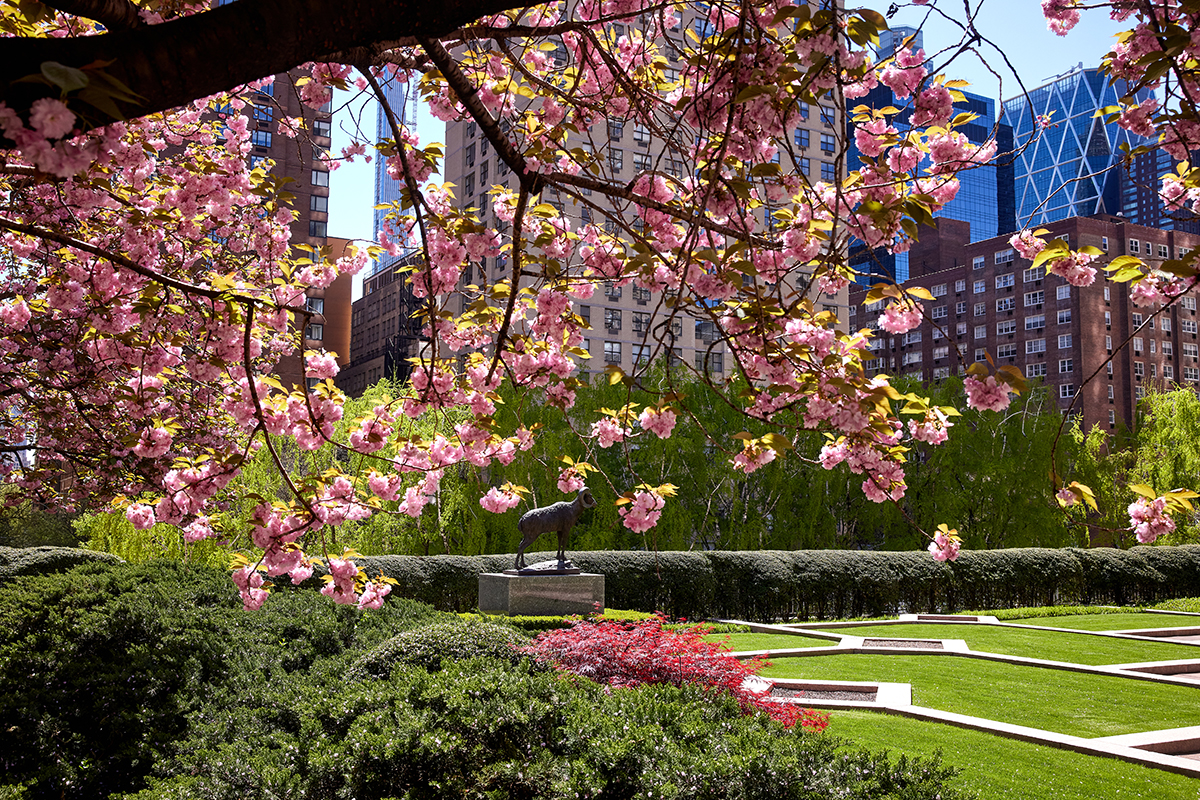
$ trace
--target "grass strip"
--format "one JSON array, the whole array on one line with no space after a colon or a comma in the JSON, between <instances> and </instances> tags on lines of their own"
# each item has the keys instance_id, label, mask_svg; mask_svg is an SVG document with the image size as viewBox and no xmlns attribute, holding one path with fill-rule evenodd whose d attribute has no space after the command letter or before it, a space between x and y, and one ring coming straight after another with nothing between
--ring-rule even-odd
<instances>
[{"instance_id":1,"label":"grass strip","mask_svg":"<svg viewBox=\"0 0 1200 800\"><path fill-rule=\"evenodd\" d=\"M913 623L892 625L857 626L835 629L838 633L869 638L962 639L974 651L1091 665L1117 664L1165 660L1200 659L1200 646L1169 642L1151 642L1095 636L1067 631L1045 631L984 625ZM1045 620L1039 619L1029 624L1050 625Z\"/></svg>"},{"instance_id":2,"label":"grass strip","mask_svg":"<svg viewBox=\"0 0 1200 800\"><path fill-rule=\"evenodd\" d=\"M777 649L786 649L831 646L837 646L837 640L796 635L761 633L736 633L728 634L714 633L704 637L705 641L722 643L735 652Z\"/></svg>"},{"instance_id":3,"label":"grass strip","mask_svg":"<svg viewBox=\"0 0 1200 800\"><path fill-rule=\"evenodd\" d=\"M1098 737L1195 725L1200 719L1200 687L1182 686L939 654L917 655L831 654L777 659L761 672L762 677L910 683L914 705L1083 737Z\"/></svg>"},{"instance_id":4,"label":"grass strip","mask_svg":"<svg viewBox=\"0 0 1200 800\"><path fill-rule=\"evenodd\" d=\"M1185 615L1138 613L1123 613L1107 615L1072 615L1006 620L1013 623L1096 631L1112 631L1130 629L1182 627L1200 627L1200 617Z\"/></svg>"},{"instance_id":5,"label":"grass strip","mask_svg":"<svg viewBox=\"0 0 1200 800\"><path fill-rule=\"evenodd\" d=\"M1200 780L1114 759L1090 756L942 724L868 711L836 711L831 718L829 731L868 749L889 749L893 754L924 755L941 749L945 763L962 769L955 785L978 793L980 800L1195 800L1200 794Z\"/></svg>"}]
</instances>

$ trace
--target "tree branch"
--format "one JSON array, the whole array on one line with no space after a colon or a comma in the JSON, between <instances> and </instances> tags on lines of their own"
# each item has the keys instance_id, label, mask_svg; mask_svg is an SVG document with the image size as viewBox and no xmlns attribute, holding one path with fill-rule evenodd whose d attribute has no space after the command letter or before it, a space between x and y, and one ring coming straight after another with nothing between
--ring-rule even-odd
<instances>
[{"instance_id":1,"label":"tree branch","mask_svg":"<svg viewBox=\"0 0 1200 800\"><path fill-rule=\"evenodd\" d=\"M6 38L4 59L0 59L0 100L27 119L33 101L57 94L57 88L37 83L17 83L22 78L40 73L42 63L55 62L74 68L109 62L104 72L143 98L139 103L117 103L125 117L137 117L185 105L195 99L225 91L269 75L281 73L325 55L413 37L440 37L484 16L526 6L514 0L445 0L435 3L412 0L379 3L368 0L240 0L206 12L150 26L74 38ZM101 109L81 105L75 110L88 114L81 127L86 130L119 120ZM100 8L116 4L117 0L52 0L58 7L77 2L82 14L101 13Z\"/></svg>"}]
</instances>

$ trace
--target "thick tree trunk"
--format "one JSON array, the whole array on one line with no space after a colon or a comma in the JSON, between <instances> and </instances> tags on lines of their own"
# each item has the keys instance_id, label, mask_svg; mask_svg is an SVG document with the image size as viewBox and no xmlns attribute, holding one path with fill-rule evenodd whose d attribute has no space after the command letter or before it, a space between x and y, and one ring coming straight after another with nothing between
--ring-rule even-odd
<instances>
[{"instance_id":1,"label":"thick tree trunk","mask_svg":"<svg viewBox=\"0 0 1200 800\"><path fill-rule=\"evenodd\" d=\"M140 26L99 35L68 39L9 38L0 45L0 100L26 118L33 101L58 93L43 84L16 81L40 73L42 63L53 62L76 68L111 62L104 71L144 99L136 104L118 104L126 117L136 117L181 106L194 100L313 61L332 60L352 53L358 61L380 42L396 47L422 37L441 37L482 16L526 5L512 0L387 0L241 0L203 13L153 26ZM87 127L95 127L115 121L111 115L90 107L75 109L88 113ZM63 2L64 10L77 10L79 3Z\"/></svg>"}]
</instances>

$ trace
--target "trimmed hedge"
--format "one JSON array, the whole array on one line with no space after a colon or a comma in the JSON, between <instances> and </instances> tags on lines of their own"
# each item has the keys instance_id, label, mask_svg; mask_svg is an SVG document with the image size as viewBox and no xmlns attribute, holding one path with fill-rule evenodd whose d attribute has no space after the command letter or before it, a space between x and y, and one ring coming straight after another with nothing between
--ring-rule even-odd
<instances>
[{"instance_id":1,"label":"trimmed hedge","mask_svg":"<svg viewBox=\"0 0 1200 800\"><path fill-rule=\"evenodd\" d=\"M1029 548L962 552L955 563L937 563L924 552L832 551L698 551L677 552L597 551L572 553L572 561L583 570L606 575L606 606L642 611L662 611L675 618L733 618L762 621L786 618L821 619L918 613L945 613L968 609L1061 605L1149 605L1169 598L1200 595L1200 545L1172 547L1136 547L1130 550L1065 548L1061 549ZM420 600L440 609L464 612L477 605L478 573L502 571L512 566L512 555L481 556L385 556L360 560L369 575L380 571L397 580L396 594ZM552 553L528 554L529 563L554 557Z\"/></svg>"},{"instance_id":2,"label":"trimmed hedge","mask_svg":"<svg viewBox=\"0 0 1200 800\"><path fill-rule=\"evenodd\" d=\"M46 546L19 548L0 546L0 580L23 575L38 575L66 571L85 563L100 562L111 564L122 563L120 558L110 554L81 548Z\"/></svg>"}]
</instances>

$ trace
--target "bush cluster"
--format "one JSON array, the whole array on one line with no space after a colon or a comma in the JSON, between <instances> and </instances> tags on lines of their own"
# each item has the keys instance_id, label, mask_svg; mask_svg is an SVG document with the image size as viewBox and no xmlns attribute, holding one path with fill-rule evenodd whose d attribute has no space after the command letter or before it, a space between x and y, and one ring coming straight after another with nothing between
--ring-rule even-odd
<instances>
[{"instance_id":1,"label":"bush cluster","mask_svg":"<svg viewBox=\"0 0 1200 800\"><path fill-rule=\"evenodd\" d=\"M40 798L316 798L573 797L802 798L959 798L938 759L917 762L849 751L825 735L797 735L763 714L743 715L736 700L689 684L616 689L546 671L527 658L514 659L511 644L522 636L512 628L462 620L412 601L392 597L380 612L334 605L314 591L280 591L261 612L244 612L226 572L171 563L137 565L96 563L62 573L0 581L0 796Z\"/></svg>"},{"instance_id":2,"label":"bush cluster","mask_svg":"<svg viewBox=\"0 0 1200 800\"><path fill-rule=\"evenodd\" d=\"M785 618L818 619L892 615L903 612L946 613L965 609L1080 604L1148 605L1172 597L1200 595L1200 545L1172 547L1136 547L1129 550L1065 548L1059 549L1027 548L987 551L964 551L954 563L938 563L921 551L688 551L684 552L598 551L572 553L573 562L585 571L605 574L606 605L691 619L736 618L763 622ZM478 573L503 571L511 566L512 556L390 556L363 559L372 575L379 570L398 580L397 593L445 610L466 611L478 601ZM540 553L527 556L530 563L553 555Z\"/></svg>"},{"instance_id":3,"label":"bush cluster","mask_svg":"<svg viewBox=\"0 0 1200 800\"><path fill-rule=\"evenodd\" d=\"M23 575L37 575L65 571L86 563L99 562L113 564L120 563L121 559L108 553L78 548L53 546L17 547L0 546L0 581Z\"/></svg>"}]
</instances>

